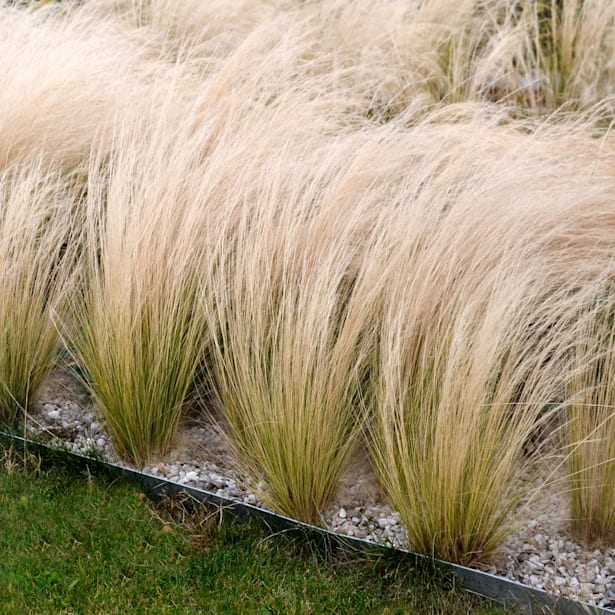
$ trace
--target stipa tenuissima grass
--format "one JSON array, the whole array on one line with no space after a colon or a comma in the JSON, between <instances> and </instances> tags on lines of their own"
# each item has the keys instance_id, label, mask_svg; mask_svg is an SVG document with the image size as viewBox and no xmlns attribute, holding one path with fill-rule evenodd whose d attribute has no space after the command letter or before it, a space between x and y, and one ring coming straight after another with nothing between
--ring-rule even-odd
<instances>
[{"instance_id":1,"label":"stipa tenuissima grass","mask_svg":"<svg viewBox=\"0 0 615 615\"><path fill-rule=\"evenodd\" d=\"M80 229L75 219L76 193L70 181L35 158L20 165L6 167L0 174L0 324L3 342L0 346L0 416L3 424L13 427L20 423L40 384L53 365L58 349L58 338L55 324L65 318L65 309L76 279L77 257Z\"/></svg>"},{"instance_id":2,"label":"stipa tenuissima grass","mask_svg":"<svg viewBox=\"0 0 615 615\"><path fill-rule=\"evenodd\" d=\"M72 306L73 328L68 337L77 359L86 373L86 382L108 427L116 451L124 459L142 465L155 455L164 453L170 444L193 389L193 378L200 361L204 339L203 320L196 309L199 290L199 266L198 231L187 212L192 196L180 179L185 179L189 162L165 137L149 135L149 143L143 134L131 135L126 127L116 157L90 171L86 208L84 282L80 299L75 299Z\"/></svg>"}]
</instances>

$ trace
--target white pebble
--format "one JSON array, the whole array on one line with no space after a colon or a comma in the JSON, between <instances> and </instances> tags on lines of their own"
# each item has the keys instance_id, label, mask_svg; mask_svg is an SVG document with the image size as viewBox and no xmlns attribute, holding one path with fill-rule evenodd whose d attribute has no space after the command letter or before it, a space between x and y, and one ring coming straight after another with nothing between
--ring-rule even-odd
<instances>
[{"instance_id":1,"label":"white pebble","mask_svg":"<svg viewBox=\"0 0 615 615\"><path fill-rule=\"evenodd\" d=\"M580 586L581 591L585 594L589 594L593 593L593 584L589 583L581 583Z\"/></svg>"}]
</instances>

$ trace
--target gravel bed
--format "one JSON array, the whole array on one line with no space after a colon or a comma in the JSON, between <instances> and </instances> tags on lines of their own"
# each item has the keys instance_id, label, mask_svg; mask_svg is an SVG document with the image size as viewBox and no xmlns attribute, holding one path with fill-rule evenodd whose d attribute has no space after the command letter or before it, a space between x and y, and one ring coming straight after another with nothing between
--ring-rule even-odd
<instances>
[{"instance_id":1,"label":"gravel bed","mask_svg":"<svg viewBox=\"0 0 615 615\"><path fill-rule=\"evenodd\" d=\"M539 502L531 506L532 515L508 539L498 555L480 569L547 591L554 595L563 595L603 607L615 609L615 548L585 548L570 538L566 516L567 507L564 497L552 487L544 489ZM214 425L201 422L182 426L171 453L164 458L142 469L146 472L243 502L267 508L257 497L258 489L233 469L232 456L226 443ZM109 461L118 461L91 399L72 376L66 372L56 371L45 383L28 419L26 429L31 437L79 453L96 452ZM398 514L381 497L373 473L365 459L351 464L352 470L344 479L334 505L323 515L323 525L333 531L392 547L411 548Z\"/></svg>"}]
</instances>

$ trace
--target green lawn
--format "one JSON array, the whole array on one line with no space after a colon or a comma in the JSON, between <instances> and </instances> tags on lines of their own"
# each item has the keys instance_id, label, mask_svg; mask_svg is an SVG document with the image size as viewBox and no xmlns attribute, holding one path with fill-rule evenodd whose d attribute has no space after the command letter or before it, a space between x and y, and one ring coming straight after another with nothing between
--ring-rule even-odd
<instances>
[{"instance_id":1,"label":"green lawn","mask_svg":"<svg viewBox=\"0 0 615 615\"><path fill-rule=\"evenodd\" d=\"M164 506L155 506L132 484L103 477L88 477L63 467L44 468L36 459L5 452L0 471L0 613L29 614L57 614L260 613L449 613L496 614L505 613L491 604L453 588L441 572L413 570L401 560L371 561L339 552L324 551L303 540L282 535L270 536L260 528L218 523L216 514L189 516L180 504L167 502Z\"/></svg>"}]
</instances>

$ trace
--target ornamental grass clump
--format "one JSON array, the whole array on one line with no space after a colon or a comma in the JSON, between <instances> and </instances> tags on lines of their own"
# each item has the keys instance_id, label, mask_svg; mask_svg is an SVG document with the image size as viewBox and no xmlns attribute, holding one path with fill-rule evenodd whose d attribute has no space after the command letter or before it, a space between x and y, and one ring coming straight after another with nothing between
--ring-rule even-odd
<instances>
[{"instance_id":1,"label":"ornamental grass clump","mask_svg":"<svg viewBox=\"0 0 615 615\"><path fill-rule=\"evenodd\" d=\"M373 185L374 167L379 167L385 147L363 149L360 137L323 144L314 136L312 146L296 151L290 143L275 154L275 174L266 166L253 199L242 206L231 227L223 228L211 290L212 305L204 305L210 330L215 333L210 353L213 385L222 417L222 423L241 465L266 502L278 512L307 522L320 523L320 517L335 495L338 483L361 429L365 413L364 393L365 369L373 349L372 312L375 303L374 282L360 272L365 240L369 237L371 215L381 193Z\"/></svg>"},{"instance_id":2,"label":"ornamental grass clump","mask_svg":"<svg viewBox=\"0 0 615 615\"><path fill-rule=\"evenodd\" d=\"M602 106L612 118L613 108L613 79L615 75L615 67L612 61L615 45L613 30L615 26L615 4L604 0L569 0L562 2L555 0L522 0L516 8L517 27L522 29L525 37L523 55L518 58L517 69L525 79L525 91L531 93L527 100L533 108L542 107L548 112L563 106L569 111L573 109L578 112L591 111L594 106Z\"/></svg>"},{"instance_id":3,"label":"ornamental grass clump","mask_svg":"<svg viewBox=\"0 0 615 615\"><path fill-rule=\"evenodd\" d=\"M611 283L602 285L602 292L579 318L579 322L575 328L575 341L573 352L575 363L568 389L567 421L565 432L565 446L566 473L573 531L581 539L588 542L600 542L612 545L615 540L615 297Z\"/></svg>"},{"instance_id":4,"label":"ornamental grass clump","mask_svg":"<svg viewBox=\"0 0 615 615\"><path fill-rule=\"evenodd\" d=\"M267 0L242 0L231 3L216 0L204 3L199 0L90 0L85 2L85 12L107 19L111 17L120 25L131 38L138 39L153 52L171 61L188 56L213 56L218 60L228 57L253 30L264 23L275 19L275 5Z\"/></svg>"},{"instance_id":5,"label":"ornamental grass clump","mask_svg":"<svg viewBox=\"0 0 615 615\"><path fill-rule=\"evenodd\" d=\"M424 553L466 565L486 558L495 550L514 525L513 513L522 496L532 496L527 479L552 438L537 436L561 421L571 346L567 332L570 313L586 300L588 287L612 256L613 218L606 206L615 186L608 149L588 141L568 140L557 131L528 136L514 131L459 124L455 126L419 126L409 131L406 152L415 151L403 187L407 192L406 207L391 209L391 228L398 238L369 261L383 270L383 298L378 359L372 371L375 392L369 436L371 454L382 485L406 526L412 547ZM562 177L574 178L574 184L562 193ZM451 164L434 164L446 158Z\"/></svg>"},{"instance_id":6,"label":"ornamental grass clump","mask_svg":"<svg viewBox=\"0 0 615 615\"><path fill-rule=\"evenodd\" d=\"M561 108L591 117L599 107L611 117L613 112L612 87L615 12L614 3L601 0L572 0L564 2L553 0L463 0L452 12L447 2L427 0L409 11L417 22L431 25L424 28L425 48L435 54L436 60L425 77L427 89L434 99L448 104L466 101L492 100L513 103L515 115L530 113L534 115L550 114ZM425 60L430 56L424 52Z\"/></svg>"},{"instance_id":7,"label":"ornamental grass clump","mask_svg":"<svg viewBox=\"0 0 615 615\"><path fill-rule=\"evenodd\" d=\"M528 337L528 322L522 317L521 302L532 299L529 289L522 300L517 281L508 281L505 270L497 274L503 278L493 282L488 271L474 270L488 289L485 295L472 297L457 289L440 299L446 304L435 309L433 292L425 286L438 276L435 254L426 257L434 268L417 263L420 254L404 263L404 271L416 270L388 299L382 323L379 370L370 435L371 454L382 485L405 524L412 547L422 553L466 565L485 559L496 549L510 530L508 518L524 493L520 477L528 474L532 461L524 457L524 447L539 425L552 413L539 392L544 388L538 367L550 351L537 341L528 356L522 342ZM539 339L552 324L536 317L532 323L534 337Z\"/></svg>"},{"instance_id":8,"label":"ornamental grass clump","mask_svg":"<svg viewBox=\"0 0 615 615\"><path fill-rule=\"evenodd\" d=\"M607 0L457 0L453 12L449 0L318 0L293 4L282 0L244 0L235 3L191 0L91 0L74 12L95 15L113 21L154 58L175 62L189 58L206 71L225 62L250 38L262 38L264 31L292 25L284 37L291 45L301 42L303 50L295 66L295 78L299 80L318 74L337 72L339 76L331 85L342 101L345 93L360 94L362 120L386 122L405 114L409 107L428 115L432 109L468 102L497 102L512 118L548 116L559 110L561 118L571 111L607 126L613 114L613 66L615 7Z\"/></svg>"},{"instance_id":9,"label":"ornamental grass clump","mask_svg":"<svg viewBox=\"0 0 615 615\"><path fill-rule=\"evenodd\" d=\"M64 319L67 299L71 292L76 275L76 256L80 229L75 227L75 201L76 193L68 179L62 179L59 172L46 169L40 159L35 158L16 166L6 167L0 174L0 324L2 335L0 347L0 421L5 428L16 428L22 425L25 414L41 383L52 367L58 350L58 337L55 323Z\"/></svg>"},{"instance_id":10,"label":"ornamental grass clump","mask_svg":"<svg viewBox=\"0 0 615 615\"><path fill-rule=\"evenodd\" d=\"M84 264L85 272L81 297L72 306L73 326L67 336L109 432L117 454L125 460L141 466L157 454L164 454L171 443L182 415L190 401L194 375L201 359L204 337L203 320L196 308L199 290L198 273L199 258L198 227L187 212L192 203L186 183L190 174L189 145L179 142L173 147L175 134L153 129L131 133L124 125L116 137L117 153L107 162L92 163L89 176L86 209Z\"/></svg>"},{"instance_id":11,"label":"ornamental grass clump","mask_svg":"<svg viewBox=\"0 0 615 615\"><path fill-rule=\"evenodd\" d=\"M144 116L131 127L122 115L115 130L110 161L103 143L91 165L88 188L87 269L83 302L75 304L74 345L119 454L140 464L168 447L192 388L194 377L208 357L208 332L202 321L207 310L195 309L195 301L209 307L214 276L221 268L216 248L232 249L238 236L235 229L244 214L264 198L263 210L271 213L291 195L301 194L302 185L283 184L291 192L272 195L283 178L286 154L306 153L308 140L318 143L329 132L346 123L337 98L327 94L326 86L335 76L294 81L295 60L303 45L288 34L291 24L279 20L244 40L229 56L211 66L188 59L179 61L170 84L165 73L151 84L153 90L169 89L158 110L157 101L139 106ZM236 249L251 272L250 260L264 250L247 242ZM225 293L232 273L220 273L219 288ZM214 318L207 323L215 332L225 325ZM197 68L202 71L197 79L189 78ZM245 307L244 318L253 311Z\"/></svg>"},{"instance_id":12,"label":"ornamental grass clump","mask_svg":"<svg viewBox=\"0 0 615 615\"><path fill-rule=\"evenodd\" d=\"M2 85L0 96L0 168L28 157L31 152L39 152L44 160L52 161L66 171L79 168L86 172L91 146L95 141L109 145L112 134L112 124L121 108L125 111L136 106L143 100L157 95L146 81L160 67L147 63L141 49L121 35L107 19L94 19L83 12L64 10L56 5L43 7L9 7L0 3L0 78Z\"/></svg>"}]
</instances>

